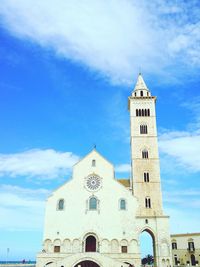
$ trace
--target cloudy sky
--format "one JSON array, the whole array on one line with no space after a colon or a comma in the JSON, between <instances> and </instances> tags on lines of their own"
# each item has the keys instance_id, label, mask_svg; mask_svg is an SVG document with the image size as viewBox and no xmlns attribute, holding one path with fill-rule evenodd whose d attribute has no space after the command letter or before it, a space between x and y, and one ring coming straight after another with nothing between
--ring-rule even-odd
<instances>
[{"instance_id":1,"label":"cloudy sky","mask_svg":"<svg viewBox=\"0 0 200 267\"><path fill-rule=\"evenodd\" d=\"M182 1L143 0L139 1L129 0L85 0L81 1L71 0L17 0L0 0L0 120L1 124L0 143L0 259L6 260L6 248L10 248L9 258L14 260L35 259L35 253L41 249L45 201L50 192L70 178L72 166L96 145L98 151L116 165L116 178L129 177L130 152L129 141L129 114L127 108L127 99L134 87L138 72L142 71L145 80L153 95L157 95L157 117L163 196L166 214L171 216L171 233L199 232L200 210L200 64L200 5L198 0Z\"/></svg>"}]
</instances>

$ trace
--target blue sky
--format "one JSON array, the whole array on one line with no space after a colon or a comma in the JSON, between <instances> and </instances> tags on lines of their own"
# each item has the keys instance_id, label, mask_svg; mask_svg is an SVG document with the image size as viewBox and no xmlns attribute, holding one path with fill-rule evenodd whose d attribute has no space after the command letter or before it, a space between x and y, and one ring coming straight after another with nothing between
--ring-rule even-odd
<instances>
[{"instance_id":1,"label":"blue sky","mask_svg":"<svg viewBox=\"0 0 200 267\"><path fill-rule=\"evenodd\" d=\"M144 79L152 94L157 96L157 121L161 162L161 171L164 207L167 214L171 216L171 233L199 232L200 208L200 82L199 72L200 68L200 9L198 1L141 1L137 3L131 0L101 1L48 1L2 0L0 4L0 120L1 124L0 139L0 252L0 259L6 259L6 247L10 248L9 258L15 260L34 259L37 251L41 249L45 200L50 192L70 177L72 165L91 150L95 143L98 151L116 166L116 177L129 177L130 150L129 141L129 114L127 108L127 99L134 87L138 72L142 71Z\"/></svg>"}]
</instances>

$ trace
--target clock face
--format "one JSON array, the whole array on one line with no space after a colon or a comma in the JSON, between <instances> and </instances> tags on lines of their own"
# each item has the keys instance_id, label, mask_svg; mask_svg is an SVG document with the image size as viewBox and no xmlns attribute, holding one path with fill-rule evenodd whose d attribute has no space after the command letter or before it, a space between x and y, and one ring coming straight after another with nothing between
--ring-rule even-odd
<instances>
[{"instance_id":1,"label":"clock face","mask_svg":"<svg viewBox=\"0 0 200 267\"><path fill-rule=\"evenodd\" d=\"M99 189L101 185L101 181L100 177L99 177L95 175L90 175L86 180L86 187L90 190L94 191Z\"/></svg>"}]
</instances>

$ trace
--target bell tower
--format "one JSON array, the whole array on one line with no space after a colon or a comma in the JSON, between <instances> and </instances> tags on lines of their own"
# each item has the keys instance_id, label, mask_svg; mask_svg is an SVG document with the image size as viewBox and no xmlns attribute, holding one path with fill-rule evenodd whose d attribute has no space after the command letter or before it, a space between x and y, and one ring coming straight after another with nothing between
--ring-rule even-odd
<instances>
[{"instance_id":1,"label":"bell tower","mask_svg":"<svg viewBox=\"0 0 200 267\"><path fill-rule=\"evenodd\" d=\"M146 85L141 74L139 74L138 77L137 82L131 96L129 98L129 103L131 134L130 138L131 150L132 178L133 195L137 197L139 203L138 216L159 216L163 215L161 186L160 181L160 169L158 149L157 139L156 116L155 106L156 100L156 96L151 96L151 92Z\"/></svg>"}]
</instances>

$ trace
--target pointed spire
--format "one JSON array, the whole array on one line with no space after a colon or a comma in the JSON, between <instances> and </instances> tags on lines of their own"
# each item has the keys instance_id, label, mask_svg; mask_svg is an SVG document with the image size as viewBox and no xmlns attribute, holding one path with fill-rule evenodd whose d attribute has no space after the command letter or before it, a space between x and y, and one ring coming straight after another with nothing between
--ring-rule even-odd
<instances>
[{"instance_id":1,"label":"pointed spire","mask_svg":"<svg viewBox=\"0 0 200 267\"><path fill-rule=\"evenodd\" d=\"M149 91L149 90L146 85L144 81L141 73L139 73L137 81L135 86L134 91L139 90L145 90Z\"/></svg>"}]
</instances>

